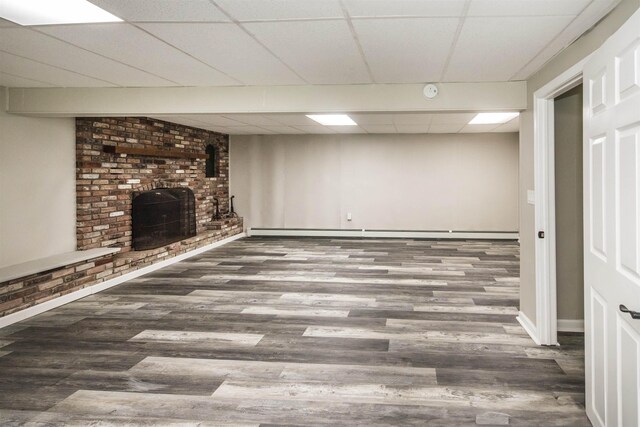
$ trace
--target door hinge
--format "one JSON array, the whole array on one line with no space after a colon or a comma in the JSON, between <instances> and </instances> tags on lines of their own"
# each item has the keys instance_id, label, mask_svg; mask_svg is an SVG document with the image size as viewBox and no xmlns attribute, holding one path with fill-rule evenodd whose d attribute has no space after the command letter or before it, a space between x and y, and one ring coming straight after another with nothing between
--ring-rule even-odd
<instances>
[{"instance_id":1,"label":"door hinge","mask_svg":"<svg viewBox=\"0 0 640 427\"><path fill-rule=\"evenodd\" d=\"M544 231L539 231L538 234L538 238L543 239L544 239L545 235Z\"/></svg>"}]
</instances>

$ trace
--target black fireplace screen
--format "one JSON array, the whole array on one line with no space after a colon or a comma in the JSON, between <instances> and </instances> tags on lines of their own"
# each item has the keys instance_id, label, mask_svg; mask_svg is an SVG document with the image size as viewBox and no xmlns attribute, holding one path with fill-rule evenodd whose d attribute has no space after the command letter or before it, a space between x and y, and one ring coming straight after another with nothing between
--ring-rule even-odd
<instances>
[{"instance_id":1,"label":"black fireplace screen","mask_svg":"<svg viewBox=\"0 0 640 427\"><path fill-rule=\"evenodd\" d=\"M132 204L132 216L133 250L145 250L155 248L196 235L195 212L195 201L193 192L187 188L157 189L140 193L134 196Z\"/></svg>"}]
</instances>

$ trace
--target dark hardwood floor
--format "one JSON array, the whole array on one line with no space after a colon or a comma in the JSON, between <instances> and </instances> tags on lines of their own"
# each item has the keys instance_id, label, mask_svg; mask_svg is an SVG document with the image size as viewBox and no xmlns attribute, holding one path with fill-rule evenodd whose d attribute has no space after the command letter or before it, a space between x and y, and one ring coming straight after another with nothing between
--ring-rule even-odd
<instances>
[{"instance_id":1,"label":"dark hardwood floor","mask_svg":"<svg viewBox=\"0 0 640 427\"><path fill-rule=\"evenodd\" d=\"M568 426L590 425L584 413L583 339L578 335L561 336L561 347L536 347L517 322L519 253L516 241L462 241L246 238L0 330L0 424L5 425L170 425L364 425L419 425L442 426L489 425Z\"/></svg>"}]
</instances>

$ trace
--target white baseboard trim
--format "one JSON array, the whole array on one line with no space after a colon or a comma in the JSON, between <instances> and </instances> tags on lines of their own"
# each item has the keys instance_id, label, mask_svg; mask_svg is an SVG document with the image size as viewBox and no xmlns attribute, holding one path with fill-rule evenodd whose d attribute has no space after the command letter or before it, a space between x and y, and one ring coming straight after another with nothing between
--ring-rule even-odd
<instances>
[{"instance_id":1,"label":"white baseboard trim","mask_svg":"<svg viewBox=\"0 0 640 427\"><path fill-rule=\"evenodd\" d=\"M269 228L249 228L247 231L248 236L301 237L336 237L379 238L412 238L435 239L480 239L503 240L517 240L520 235L516 232L474 232L454 231L450 232L444 231L401 231L379 230L355 229L291 229Z\"/></svg>"},{"instance_id":2,"label":"white baseboard trim","mask_svg":"<svg viewBox=\"0 0 640 427\"><path fill-rule=\"evenodd\" d=\"M79 299L102 291L122 283L165 267L191 257L221 246L247 236L244 232L176 256L154 264L97 284L76 291L8 315L0 318L0 328L2 328L45 312Z\"/></svg>"},{"instance_id":3,"label":"white baseboard trim","mask_svg":"<svg viewBox=\"0 0 640 427\"><path fill-rule=\"evenodd\" d=\"M558 320L557 330L560 332L585 332L584 325L584 320L559 319Z\"/></svg>"},{"instance_id":4,"label":"white baseboard trim","mask_svg":"<svg viewBox=\"0 0 640 427\"><path fill-rule=\"evenodd\" d=\"M532 339L537 345L541 345L541 342L537 334L537 329L534 323L521 311L520 311L516 319Z\"/></svg>"}]
</instances>

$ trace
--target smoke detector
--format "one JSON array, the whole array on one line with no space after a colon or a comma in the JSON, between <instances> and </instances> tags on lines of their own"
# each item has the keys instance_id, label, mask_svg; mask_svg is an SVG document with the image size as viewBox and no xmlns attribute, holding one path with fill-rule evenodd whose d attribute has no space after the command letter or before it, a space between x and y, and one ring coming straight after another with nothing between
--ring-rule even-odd
<instances>
[{"instance_id":1,"label":"smoke detector","mask_svg":"<svg viewBox=\"0 0 640 427\"><path fill-rule=\"evenodd\" d=\"M438 94L439 90L435 84L426 84L423 89L423 94L427 99L431 99L435 98Z\"/></svg>"}]
</instances>

